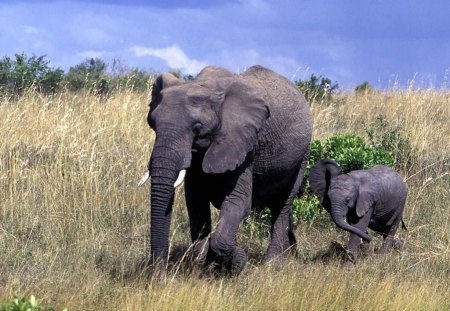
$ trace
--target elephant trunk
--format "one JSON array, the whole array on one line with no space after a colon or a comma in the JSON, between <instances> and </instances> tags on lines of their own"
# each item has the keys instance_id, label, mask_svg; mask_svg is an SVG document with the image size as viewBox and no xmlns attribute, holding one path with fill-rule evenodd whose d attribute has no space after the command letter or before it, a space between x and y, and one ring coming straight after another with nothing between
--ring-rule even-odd
<instances>
[{"instance_id":1,"label":"elephant trunk","mask_svg":"<svg viewBox=\"0 0 450 311\"><path fill-rule=\"evenodd\" d=\"M357 228L350 225L346 223L343 219L344 215L343 216L341 212L342 210L339 205L332 205L331 210L331 215L332 219L338 227L349 232L357 235L363 239L365 241L371 242L371 237L366 233Z\"/></svg>"},{"instance_id":2,"label":"elephant trunk","mask_svg":"<svg viewBox=\"0 0 450 311\"><path fill-rule=\"evenodd\" d=\"M169 234L175 185L181 183L180 178L180 171L189 167L191 158L190 149L190 144L186 144L186 140L175 140L165 136L157 138L153 150L149 165L149 169L151 177L151 229L150 236L151 258L152 263L159 261L165 261L168 255L169 241Z\"/></svg>"}]
</instances>

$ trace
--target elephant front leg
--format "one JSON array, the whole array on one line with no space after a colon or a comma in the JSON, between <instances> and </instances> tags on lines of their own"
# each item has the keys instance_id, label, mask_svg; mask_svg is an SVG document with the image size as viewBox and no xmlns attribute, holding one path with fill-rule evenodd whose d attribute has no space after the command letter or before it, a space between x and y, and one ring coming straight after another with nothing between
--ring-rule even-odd
<instances>
[{"instance_id":1,"label":"elephant front leg","mask_svg":"<svg viewBox=\"0 0 450 311\"><path fill-rule=\"evenodd\" d=\"M206 187L204 179L200 178L199 174L189 171L186 177L185 190L185 197L188 213L190 226L191 240L193 244L194 257L194 265L202 271L206 265L206 258L209 246L209 240L208 238L211 231L211 215L209 199L205 194Z\"/></svg>"},{"instance_id":2,"label":"elephant front leg","mask_svg":"<svg viewBox=\"0 0 450 311\"><path fill-rule=\"evenodd\" d=\"M251 205L252 177L251 170L247 169L244 173L240 175L231 191L225 195L221 205L218 223L215 230L211 235L209 241L209 249L208 258L213 262L219 266L219 270L224 270L232 275L238 275L243 269L247 261L247 256L244 250L237 245L236 236L240 225L243 220L250 212Z\"/></svg>"},{"instance_id":3,"label":"elephant front leg","mask_svg":"<svg viewBox=\"0 0 450 311\"><path fill-rule=\"evenodd\" d=\"M350 233L347 250L347 257L344 266L350 268L348 267L353 267L356 262L361 245L361 237L355 234ZM371 218L371 213L367 213L355 224L349 223L354 227L364 232L366 232L368 226ZM370 242L365 242L363 246L367 249L371 248L370 247Z\"/></svg>"}]
</instances>

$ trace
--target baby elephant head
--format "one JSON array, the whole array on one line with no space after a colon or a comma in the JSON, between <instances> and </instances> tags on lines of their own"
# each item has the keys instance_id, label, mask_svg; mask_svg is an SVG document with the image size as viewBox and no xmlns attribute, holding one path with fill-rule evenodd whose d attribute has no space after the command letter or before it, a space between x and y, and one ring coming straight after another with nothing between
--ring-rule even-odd
<instances>
[{"instance_id":1,"label":"baby elephant head","mask_svg":"<svg viewBox=\"0 0 450 311\"><path fill-rule=\"evenodd\" d=\"M351 212L355 213L357 217L362 217L369 209L363 194L361 194L362 187L359 180L350 174L342 174L341 169L336 162L326 159L317 162L311 169L309 180L310 187L315 195L319 197L322 205L331 215L332 218L338 227L349 232L357 235L366 241L370 241L371 237L366 233L357 228L346 223L342 218Z\"/></svg>"}]
</instances>

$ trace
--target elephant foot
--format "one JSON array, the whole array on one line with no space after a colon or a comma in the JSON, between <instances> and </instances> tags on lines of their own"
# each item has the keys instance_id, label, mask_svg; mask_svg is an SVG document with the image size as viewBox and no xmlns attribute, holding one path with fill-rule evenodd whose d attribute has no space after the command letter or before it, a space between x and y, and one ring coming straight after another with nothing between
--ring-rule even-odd
<instances>
[{"instance_id":1,"label":"elephant foot","mask_svg":"<svg viewBox=\"0 0 450 311\"><path fill-rule=\"evenodd\" d=\"M355 265L357 258L357 254L356 254L352 252L347 250L346 254L345 263L344 265L349 265L346 263L349 263L353 265Z\"/></svg>"},{"instance_id":2,"label":"elephant foot","mask_svg":"<svg viewBox=\"0 0 450 311\"><path fill-rule=\"evenodd\" d=\"M370 255L374 254L374 247L373 243L361 243L360 246L360 252L365 255Z\"/></svg>"},{"instance_id":3,"label":"elephant foot","mask_svg":"<svg viewBox=\"0 0 450 311\"><path fill-rule=\"evenodd\" d=\"M236 247L234 251L233 257L231 263L231 267L230 272L231 276L236 276L240 274L244 268L247 261L247 256L245 252L242 248L238 247Z\"/></svg>"},{"instance_id":4,"label":"elephant foot","mask_svg":"<svg viewBox=\"0 0 450 311\"><path fill-rule=\"evenodd\" d=\"M194 247L194 263L198 264L199 265L204 265L206 262L209 246L209 239L205 238L207 239L200 240L195 242Z\"/></svg>"},{"instance_id":5,"label":"elephant foot","mask_svg":"<svg viewBox=\"0 0 450 311\"><path fill-rule=\"evenodd\" d=\"M207 268L208 262L209 239L210 238L206 238L201 240L196 241L193 247L193 252L194 258L193 260L194 274L200 276L204 273L206 268Z\"/></svg>"},{"instance_id":6,"label":"elephant foot","mask_svg":"<svg viewBox=\"0 0 450 311\"><path fill-rule=\"evenodd\" d=\"M355 268L355 264L354 263L350 261L347 261L343 263L343 268L346 270L350 271L354 269Z\"/></svg>"},{"instance_id":7,"label":"elephant foot","mask_svg":"<svg viewBox=\"0 0 450 311\"><path fill-rule=\"evenodd\" d=\"M244 268L247 261L247 256L244 250L238 246L234 246L224 249L215 249L216 244L209 240L208 245L209 243L208 253L205 261L204 270L208 270L212 271L217 274L223 274L232 276L236 276L240 274Z\"/></svg>"},{"instance_id":8,"label":"elephant foot","mask_svg":"<svg viewBox=\"0 0 450 311\"><path fill-rule=\"evenodd\" d=\"M272 264L276 262L280 263L285 260L292 256L295 258L299 258L300 257L297 249L297 243L293 243L289 245L285 245L282 249L280 246L274 247L270 245L262 261L263 264Z\"/></svg>"},{"instance_id":9,"label":"elephant foot","mask_svg":"<svg viewBox=\"0 0 450 311\"><path fill-rule=\"evenodd\" d=\"M404 239L399 237L400 238L395 238L394 241L393 249L399 252L403 251L405 245L405 241Z\"/></svg>"}]
</instances>

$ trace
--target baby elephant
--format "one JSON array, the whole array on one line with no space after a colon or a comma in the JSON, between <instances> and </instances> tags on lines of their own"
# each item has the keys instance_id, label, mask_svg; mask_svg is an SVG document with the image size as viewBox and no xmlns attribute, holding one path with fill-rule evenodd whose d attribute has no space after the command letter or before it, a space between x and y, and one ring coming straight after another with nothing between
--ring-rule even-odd
<instances>
[{"instance_id":1,"label":"baby elephant","mask_svg":"<svg viewBox=\"0 0 450 311\"><path fill-rule=\"evenodd\" d=\"M366 231L367 227L383 236L383 243L379 253L385 253L390 251L396 242L394 236L400 223L404 226L402 216L407 195L407 187L401 176L391 169L382 165L377 165L370 169L352 171L346 174L341 174L341 168L332 160L325 159L319 161L312 167L309 178L310 187L315 195L319 197L322 205L329 213L338 227L350 232L348 247L348 264L353 263L356 259L362 238L365 243L370 242L371 238ZM348 223L342 219L345 215Z\"/></svg>"}]
</instances>

